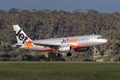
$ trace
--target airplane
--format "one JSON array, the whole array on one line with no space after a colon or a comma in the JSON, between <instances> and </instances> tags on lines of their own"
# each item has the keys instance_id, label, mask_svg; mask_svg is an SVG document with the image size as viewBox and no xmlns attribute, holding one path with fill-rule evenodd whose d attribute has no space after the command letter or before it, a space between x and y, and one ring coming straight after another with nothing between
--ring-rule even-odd
<instances>
[{"instance_id":1,"label":"airplane","mask_svg":"<svg viewBox=\"0 0 120 80\"><path fill-rule=\"evenodd\" d=\"M72 50L78 51L82 52L80 51L85 51L89 50L90 47L104 44L108 42L109 41L102 36L100 35L94 35L96 34L91 35L77 36L66 37L58 38L45 39L39 40L31 40L26 34L20 27L19 25L13 25L13 29L14 29L17 41L18 42L13 45L14 47L23 48L35 51L42 52L56 52L59 56L60 52L65 52L63 51L67 52L67 56L71 56L72 55L71 51L72 53Z\"/></svg>"}]
</instances>

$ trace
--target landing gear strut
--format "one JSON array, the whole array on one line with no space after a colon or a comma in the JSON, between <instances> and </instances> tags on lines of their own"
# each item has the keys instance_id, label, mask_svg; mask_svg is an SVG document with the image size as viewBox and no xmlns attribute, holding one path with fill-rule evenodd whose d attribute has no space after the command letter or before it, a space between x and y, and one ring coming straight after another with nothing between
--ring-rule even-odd
<instances>
[{"instance_id":1,"label":"landing gear strut","mask_svg":"<svg viewBox=\"0 0 120 80\"><path fill-rule=\"evenodd\" d=\"M72 52L72 47L70 45L70 51L67 52L67 56L72 56L71 50Z\"/></svg>"}]
</instances>

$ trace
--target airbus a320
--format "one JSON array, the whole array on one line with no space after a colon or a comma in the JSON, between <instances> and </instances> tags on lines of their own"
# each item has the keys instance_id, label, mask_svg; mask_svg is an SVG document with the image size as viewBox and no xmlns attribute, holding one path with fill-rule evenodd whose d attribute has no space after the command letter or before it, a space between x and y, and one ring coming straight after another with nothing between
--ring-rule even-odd
<instances>
[{"instance_id":1,"label":"airbus a320","mask_svg":"<svg viewBox=\"0 0 120 80\"><path fill-rule=\"evenodd\" d=\"M102 36L100 35L94 35L96 34L92 35L76 36L67 37L57 38L48 39L38 40L31 40L26 34L19 26L20 25L13 25L13 29L14 29L17 41L17 43L16 43L12 46L16 47L28 49L40 52L57 52L55 53L60 54L60 52L65 51L67 54L67 56L71 56L72 55L71 51L72 53L72 50L79 51L83 51L83 50L87 51L90 47L104 44L108 42L109 41Z\"/></svg>"}]
</instances>

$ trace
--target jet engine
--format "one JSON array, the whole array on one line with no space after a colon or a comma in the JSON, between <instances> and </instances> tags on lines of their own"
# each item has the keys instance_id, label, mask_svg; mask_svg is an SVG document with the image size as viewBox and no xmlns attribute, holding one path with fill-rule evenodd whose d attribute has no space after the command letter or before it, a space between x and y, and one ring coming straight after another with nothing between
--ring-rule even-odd
<instances>
[{"instance_id":1,"label":"jet engine","mask_svg":"<svg viewBox=\"0 0 120 80\"><path fill-rule=\"evenodd\" d=\"M71 50L70 46L64 46L66 47L61 47L57 50L62 51L70 51Z\"/></svg>"}]
</instances>

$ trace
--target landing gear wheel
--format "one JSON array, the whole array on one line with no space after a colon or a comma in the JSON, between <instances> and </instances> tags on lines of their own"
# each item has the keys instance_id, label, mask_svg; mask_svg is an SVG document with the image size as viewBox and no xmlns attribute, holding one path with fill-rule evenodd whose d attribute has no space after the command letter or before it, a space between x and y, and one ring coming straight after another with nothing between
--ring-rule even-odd
<instances>
[{"instance_id":1,"label":"landing gear wheel","mask_svg":"<svg viewBox=\"0 0 120 80\"><path fill-rule=\"evenodd\" d=\"M57 57L60 57L62 55L59 53L57 53Z\"/></svg>"},{"instance_id":2,"label":"landing gear wheel","mask_svg":"<svg viewBox=\"0 0 120 80\"><path fill-rule=\"evenodd\" d=\"M63 55L60 53L56 53L55 56L57 57L61 57Z\"/></svg>"},{"instance_id":3,"label":"landing gear wheel","mask_svg":"<svg viewBox=\"0 0 120 80\"><path fill-rule=\"evenodd\" d=\"M72 56L72 54L73 53L69 52L68 51L67 56Z\"/></svg>"},{"instance_id":4,"label":"landing gear wheel","mask_svg":"<svg viewBox=\"0 0 120 80\"><path fill-rule=\"evenodd\" d=\"M56 52L56 57L61 57L62 55L60 52Z\"/></svg>"}]
</instances>

